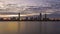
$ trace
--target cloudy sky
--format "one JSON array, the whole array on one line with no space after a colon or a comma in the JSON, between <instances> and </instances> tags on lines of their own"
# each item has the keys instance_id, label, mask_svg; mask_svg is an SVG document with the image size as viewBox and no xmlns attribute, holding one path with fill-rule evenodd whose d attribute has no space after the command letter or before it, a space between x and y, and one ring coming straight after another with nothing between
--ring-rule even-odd
<instances>
[{"instance_id":1,"label":"cloudy sky","mask_svg":"<svg viewBox=\"0 0 60 34\"><path fill-rule=\"evenodd\" d=\"M60 3L60 0L0 0L0 2L4 3L5 4L10 4L8 3L12 4L16 4L25 5L32 5L39 6L44 5L45 6L49 5L53 3Z\"/></svg>"},{"instance_id":2,"label":"cloudy sky","mask_svg":"<svg viewBox=\"0 0 60 34\"><path fill-rule=\"evenodd\" d=\"M20 11L22 10L19 11L23 14L26 13L35 13L33 14L37 13L42 12L40 11L46 12L50 14L50 13L59 13L60 9L60 0L0 0L0 13L3 12L7 10L8 11L7 14L10 10L10 13L14 12L15 13L20 10L16 10L18 9L15 7L13 7L10 8L9 6L9 9L3 9L7 6L4 5L9 4L18 4L20 6L35 6L35 7L31 7L29 8L23 7L24 9L24 11ZM22 7L18 8L19 9ZM36 7L36 6L37 6L38 7ZM44 9L44 7L45 7L45 8ZM46 9L47 8L49 9ZM12 9L13 9L13 10L12 11ZM59 12L57 12L57 11L58 11Z\"/></svg>"}]
</instances>

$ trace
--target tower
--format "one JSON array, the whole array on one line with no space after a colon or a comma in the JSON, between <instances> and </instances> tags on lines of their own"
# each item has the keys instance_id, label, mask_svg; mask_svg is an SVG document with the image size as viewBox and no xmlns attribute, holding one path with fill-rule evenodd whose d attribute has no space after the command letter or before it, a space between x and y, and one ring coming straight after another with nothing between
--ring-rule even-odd
<instances>
[{"instance_id":1,"label":"tower","mask_svg":"<svg viewBox=\"0 0 60 34\"><path fill-rule=\"evenodd\" d=\"M47 18L47 14L45 14L45 21Z\"/></svg>"},{"instance_id":2,"label":"tower","mask_svg":"<svg viewBox=\"0 0 60 34\"><path fill-rule=\"evenodd\" d=\"M20 22L20 13L18 13L18 19Z\"/></svg>"},{"instance_id":3,"label":"tower","mask_svg":"<svg viewBox=\"0 0 60 34\"><path fill-rule=\"evenodd\" d=\"M41 12L39 16L41 18L38 20L42 20L42 15Z\"/></svg>"}]
</instances>

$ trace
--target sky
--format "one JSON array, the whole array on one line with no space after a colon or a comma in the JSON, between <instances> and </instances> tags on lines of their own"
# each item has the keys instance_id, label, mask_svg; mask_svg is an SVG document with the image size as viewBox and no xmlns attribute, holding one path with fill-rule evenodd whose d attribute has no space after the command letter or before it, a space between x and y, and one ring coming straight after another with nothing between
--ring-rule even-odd
<instances>
[{"instance_id":1,"label":"sky","mask_svg":"<svg viewBox=\"0 0 60 34\"><path fill-rule=\"evenodd\" d=\"M24 8L24 11L22 11L20 10L20 11L22 14L27 14L28 13L28 14L31 14L31 13L38 13L41 12L41 11L45 13L46 12L50 14L51 13L52 14L52 13L59 13L60 10L60 0L0 0L0 13L4 12L5 13L6 11L7 10L7 13L10 12L11 14L13 11L15 13L19 12L19 9L21 9ZM13 6L13 7L11 7L10 6L7 9L3 9L6 8L6 6L7 4L17 4L18 6L22 6L23 7L17 8ZM28 8L23 6L34 6L34 7L30 7L30 8ZM48 7L50 7L49 9ZM46 9L47 7L48 9ZM36 7L36 6L38 6ZM44 7L45 7L45 8ZM51 9L50 9L51 8ZM58 11L58 12L57 12Z\"/></svg>"},{"instance_id":2,"label":"sky","mask_svg":"<svg viewBox=\"0 0 60 34\"><path fill-rule=\"evenodd\" d=\"M26 5L31 5L40 6L44 5L45 6L50 5L52 3L60 3L60 0L0 0L0 2L4 3L5 4L15 4Z\"/></svg>"}]
</instances>

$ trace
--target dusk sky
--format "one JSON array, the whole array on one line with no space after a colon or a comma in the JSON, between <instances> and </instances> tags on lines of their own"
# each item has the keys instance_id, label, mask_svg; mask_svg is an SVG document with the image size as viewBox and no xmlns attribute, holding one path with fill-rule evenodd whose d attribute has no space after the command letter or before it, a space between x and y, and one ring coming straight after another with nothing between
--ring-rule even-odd
<instances>
[{"instance_id":1,"label":"dusk sky","mask_svg":"<svg viewBox=\"0 0 60 34\"><path fill-rule=\"evenodd\" d=\"M50 5L52 3L60 3L60 0L0 0L0 2L4 3L5 4L15 4L26 5L31 5L40 6L44 5L45 6Z\"/></svg>"},{"instance_id":2,"label":"dusk sky","mask_svg":"<svg viewBox=\"0 0 60 34\"><path fill-rule=\"evenodd\" d=\"M7 14L9 11L10 13L14 12L14 13L18 13L20 10L21 14L32 14L33 13L33 15L41 12L43 12L43 13L47 12L48 14L52 14L52 13L59 13L60 12L60 0L0 0L0 13L6 13L7 10ZM7 7L8 4L16 4L15 6L12 6L13 7L9 6ZM16 6L20 8L16 8ZM34 7L30 7L30 6L34 6ZM29 6L28 8L27 6ZM22 10L22 8L24 9ZM45 8L44 8L45 7ZM46 8L47 8L47 9ZM23 11L24 10L24 11Z\"/></svg>"}]
</instances>

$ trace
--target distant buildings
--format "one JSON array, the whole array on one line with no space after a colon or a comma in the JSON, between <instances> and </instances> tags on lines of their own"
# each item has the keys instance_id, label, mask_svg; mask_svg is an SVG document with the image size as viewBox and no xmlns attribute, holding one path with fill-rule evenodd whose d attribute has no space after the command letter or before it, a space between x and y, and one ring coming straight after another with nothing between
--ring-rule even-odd
<instances>
[{"instance_id":1,"label":"distant buildings","mask_svg":"<svg viewBox=\"0 0 60 34\"><path fill-rule=\"evenodd\" d=\"M40 12L40 15L35 17L31 16L33 17L27 17L23 20L27 20L32 21L41 20L42 18L42 14Z\"/></svg>"},{"instance_id":2,"label":"distant buildings","mask_svg":"<svg viewBox=\"0 0 60 34\"><path fill-rule=\"evenodd\" d=\"M33 17L27 17L27 16L23 19L21 19L20 14L21 13L18 13L18 17L0 17L0 21L60 21L60 19L54 18L47 18L47 14L44 15L44 19L42 14L41 12L38 16L33 16L35 17L31 16Z\"/></svg>"},{"instance_id":3,"label":"distant buildings","mask_svg":"<svg viewBox=\"0 0 60 34\"><path fill-rule=\"evenodd\" d=\"M42 13L40 13L39 16L33 17L26 17L25 20L30 21L59 21L60 19L52 18L47 18L47 14L44 15L44 19L42 16ZM30 18L30 19L29 20L29 18Z\"/></svg>"}]
</instances>

